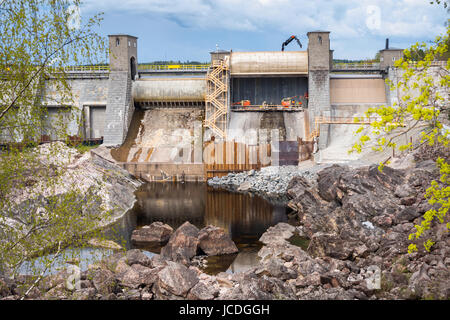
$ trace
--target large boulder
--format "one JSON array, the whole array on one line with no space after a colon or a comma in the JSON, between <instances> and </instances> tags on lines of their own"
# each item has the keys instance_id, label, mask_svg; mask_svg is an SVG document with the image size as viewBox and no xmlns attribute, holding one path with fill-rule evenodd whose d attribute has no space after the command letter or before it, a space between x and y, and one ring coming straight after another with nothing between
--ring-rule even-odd
<instances>
[{"instance_id":1,"label":"large boulder","mask_svg":"<svg viewBox=\"0 0 450 320\"><path fill-rule=\"evenodd\" d=\"M198 238L199 242L199 246L203 251L203 252L209 256L214 255L220 255L236 253L239 251L235 244L227 233L221 228L210 225L202 229L199 233Z\"/></svg>"},{"instance_id":2,"label":"large boulder","mask_svg":"<svg viewBox=\"0 0 450 320\"><path fill-rule=\"evenodd\" d=\"M181 264L172 261L168 261L166 266L158 272L158 279L155 284L155 288L154 290L155 294L158 299L174 299L185 298L190 290L199 282L199 279L196 272L193 270L188 268Z\"/></svg>"},{"instance_id":3,"label":"large boulder","mask_svg":"<svg viewBox=\"0 0 450 320\"><path fill-rule=\"evenodd\" d=\"M151 259L140 250L138 249L135 249L127 251L126 256L127 261L128 265L140 264L146 267L152 267L152 263Z\"/></svg>"},{"instance_id":4,"label":"large boulder","mask_svg":"<svg viewBox=\"0 0 450 320\"><path fill-rule=\"evenodd\" d=\"M296 298L294 293L291 287L281 280L276 278L266 276L258 277L255 273L251 271L232 275L230 280L233 285L228 288L223 288L220 292L218 299L223 300L262 300L287 299L292 300Z\"/></svg>"},{"instance_id":5,"label":"large boulder","mask_svg":"<svg viewBox=\"0 0 450 320\"><path fill-rule=\"evenodd\" d=\"M281 222L274 226L273 226L266 230L266 232L260 237L259 241L265 244L265 245L274 244L282 244L287 240L293 236L295 231L295 227L290 225L286 223Z\"/></svg>"},{"instance_id":6,"label":"large boulder","mask_svg":"<svg viewBox=\"0 0 450 320\"><path fill-rule=\"evenodd\" d=\"M220 290L216 280L216 282L206 281L199 281L189 292L187 299L192 300L212 300L216 297L217 297L220 291Z\"/></svg>"},{"instance_id":7,"label":"large boulder","mask_svg":"<svg viewBox=\"0 0 450 320\"><path fill-rule=\"evenodd\" d=\"M134 230L132 233L131 239L134 244L147 245L157 245L166 244L173 232L173 228L168 225L161 222L155 222L150 225L144 226L142 228Z\"/></svg>"},{"instance_id":8,"label":"large boulder","mask_svg":"<svg viewBox=\"0 0 450 320\"><path fill-rule=\"evenodd\" d=\"M120 281L121 286L126 287L133 289L136 289L142 286L150 286L154 284L157 280L157 275L161 268L157 268L151 269L146 267L139 264L135 264L132 266L127 268L121 272L116 275L116 278Z\"/></svg>"},{"instance_id":9,"label":"large boulder","mask_svg":"<svg viewBox=\"0 0 450 320\"><path fill-rule=\"evenodd\" d=\"M89 272L89 278L92 278L92 281L94 288L98 291L96 292L102 295L106 295L112 293L116 290L117 282L114 275L110 270L106 269L94 269Z\"/></svg>"},{"instance_id":10,"label":"large boulder","mask_svg":"<svg viewBox=\"0 0 450 320\"><path fill-rule=\"evenodd\" d=\"M181 263L185 265L189 264L191 259L197 254L199 241L198 238L199 233L199 229L190 223L186 222L178 228L172 235L169 240L166 246L161 249L161 254L160 256L164 259L173 261Z\"/></svg>"}]
</instances>

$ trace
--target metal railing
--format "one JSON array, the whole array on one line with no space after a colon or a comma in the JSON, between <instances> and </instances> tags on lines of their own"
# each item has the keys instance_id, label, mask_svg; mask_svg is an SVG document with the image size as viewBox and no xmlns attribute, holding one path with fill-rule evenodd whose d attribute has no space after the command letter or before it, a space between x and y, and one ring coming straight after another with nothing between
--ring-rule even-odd
<instances>
[{"instance_id":1,"label":"metal railing","mask_svg":"<svg viewBox=\"0 0 450 320\"><path fill-rule=\"evenodd\" d=\"M164 65L144 64L139 64L137 67L138 70L165 71L207 71L210 66L209 64L168 64ZM93 65L91 66L77 66L55 67L47 67L52 72L62 72L60 71L69 72L105 72L110 71L110 65Z\"/></svg>"},{"instance_id":2,"label":"metal railing","mask_svg":"<svg viewBox=\"0 0 450 320\"><path fill-rule=\"evenodd\" d=\"M447 66L447 61L432 61L428 63L426 62L417 61L413 61L409 63L409 66L413 68L416 68L420 66L425 67L423 66L432 67L441 67L446 68Z\"/></svg>"},{"instance_id":3,"label":"metal railing","mask_svg":"<svg viewBox=\"0 0 450 320\"><path fill-rule=\"evenodd\" d=\"M381 67L379 62L359 62L357 63L354 62L350 63L333 63L333 69L346 70L377 70Z\"/></svg>"},{"instance_id":4,"label":"metal railing","mask_svg":"<svg viewBox=\"0 0 450 320\"><path fill-rule=\"evenodd\" d=\"M61 71L68 72L106 72L110 71L110 69L109 65L95 65L93 66L75 66L55 67L48 67L48 69L52 72L63 72Z\"/></svg>"},{"instance_id":5,"label":"metal railing","mask_svg":"<svg viewBox=\"0 0 450 320\"><path fill-rule=\"evenodd\" d=\"M137 67L138 70L155 71L207 71L211 64L167 64L163 65L147 64L140 64ZM110 71L110 65L93 65L91 66L77 66L55 67L48 67L48 70L52 72L106 72ZM353 62L349 63L333 63L333 70L380 70L380 63L376 62L362 62L358 63ZM437 66L446 68L447 64L447 61L433 61L428 65L433 67ZM412 67L417 67L419 63L415 61L409 64Z\"/></svg>"},{"instance_id":6,"label":"metal railing","mask_svg":"<svg viewBox=\"0 0 450 320\"><path fill-rule=\"evenodd\" d=\"M143 64L139 64L138 66L138 70L142 70L163 71L207 71L210 66L209 64L176 64L168 65L170 64L163 65Z\"/></svg>"}]
</instances>

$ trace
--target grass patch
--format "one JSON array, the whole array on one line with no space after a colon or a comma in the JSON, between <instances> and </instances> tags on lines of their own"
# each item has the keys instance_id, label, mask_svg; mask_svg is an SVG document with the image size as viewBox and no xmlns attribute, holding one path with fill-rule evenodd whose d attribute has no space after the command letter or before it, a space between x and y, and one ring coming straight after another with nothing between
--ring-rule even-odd
<instances>
[{"instance_id":1,"label":"grass patch","mask_svg":"<svg viewBox=\"0 0 450 320\"><path fill-rule=\"evenodd\" d=\"M75 150L76 148L79 153L85 153L91 150L92 149L96 148L100 145L86 145L80 144L76 146L75 145Z\"/></svg>"}]
</instances>

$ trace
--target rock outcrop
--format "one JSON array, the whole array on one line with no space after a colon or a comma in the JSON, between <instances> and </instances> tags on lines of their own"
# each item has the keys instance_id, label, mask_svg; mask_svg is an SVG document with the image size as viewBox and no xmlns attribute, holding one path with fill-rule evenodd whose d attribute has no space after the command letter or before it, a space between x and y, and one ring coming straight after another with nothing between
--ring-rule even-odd
<instances>
[{"instance_id":1,"label":"rock outcrop","mask_svg":"<svg viewBox=\"0 0 450 320\"><path fill-rule=\"evenodd\" d=\"M141 227L141 228L132 231L131 241L135 244L144 245L163 245L167 243L169 239L173 232L173 228L168 225L161 222L155 222L150 225Z\"/></svg>"},{"instance_id":2,"label":"rock outcrop","mask_svg":"<svg viewBox=\"0 0 450 320\"><path fill-rule=\"evenodd\" d=\"M236 251L236 246L221 228L208 226L200 230L187 221L171 235L160 255L149 257L139 250L131 250L125 253L119 252L90 267L86 272L82 272L80 288L71 291L66 288L65 281L68 275L66 271L45 278L35 290L30 291L28 299L157 299L166 300L179 299L218 300L237 299L340 299L448 299L450 295L450 237L445 225L434 222L424 238L433 235L434 244L428 253L418 241L419 252L407 254L408 234L415 231L414 225L420 223L422 214L433 207L423 196L432 180L440 176L433 162L424 161L402 170L385 167L381 173L376 166L353 168L340 165L330 166L318 172L316 182L301 176L294 177L289 184L286 195L290 200L289 206L296 211L300 226L295 227L286 223L280 223L268 229L259 239L264 245L258 252L259 260L255 266L241 273L209 275L192 265L192 259L199 254L227 254ZM0 296L4 299L16 299L23 294L21 283L26 282L26 278L17 279L13 282L0 278ZM309 245L306 250L291 243L291 238L296 234L309 238Z\"/></svg>"},{"instance_id":3,"label":"rock outcrop","mask_svg":"<svg viewBox=\"0 0 450 320\"><path fill-rule=\"evenodd\" d=\"M237 253L238 249L228 234L221 228L209 225L200 230L189 222L186 222L173 233L168 242L161 250L161 256L163 259L175 261L185 265L189 265L192 258L200 253L203 253L209 256Z\"/></svg>"},{"instance_id":4,"label":"rock outcrop","mask_svg":"<svg viewBox=\"0 0 450 320\"><path fill-rule=\"evenodd\" d=\"M189 265L191 259L196 255L197 255L199 242L198 237L199 233L199 229L190 223L186 222L178 228L171 236L166 246L161 249L161 257L165 259L170 260L181 263L185 265Z\"/></svg>"},{"instance_id":5,"label":"rock outcrop","mask_svg":"<svg viewBox=\"0 0 450 320\"><path fill-rule=\"evenodd\" d=\"M61 142L54 142L38 146L34 150L36 158L35 168L26 173L23 178L31 181L20 185L8 191L8 206L0 209L4 222L17 231L17 237L21 232L25 234L30 227L30 222L39 219L54 219L51 212L48 208L54 206L55 200L66 201L75 217L88 217L91 223L89 227L93 230L102 228L115 222L134 206L136 199L134 193L142 183L120 167L99 157L94 157L87 153L83 154ZM44 233L51 232L51 223L45 228L36 228L44 235L34 237L40 240L33 245L36 252L50 248L55 245L51 237ZM72 225L67 234L67 239L76 238L80 236L77 232L87 233L92 230L76 230L83 222L78 224L71 220ZM114 247L114 249L121 249L117 246L97 239L92 241L92 246ZM9 237L0 230L0 242L10 241ZM43 171L39 178L35 177L37 171ZM73 200L67 200L73 196Z\"/></svg>"},{"instance_id":6,"label":"rock outcrop","mask_svg":"<svg viewBox=\"0 0 450 320\"><path fill-rule=\"evenodd\" d=\"M432 180L438 178L438 170L433 162L423 161L412 167L400 171L386 166L381 172L376 165L354 169L340 165L334 165L326 168L318 173L317 184L313 184L302 177L295 177L290 183L288 193L291 198L289 206L295 210L305 235L311 240L307 252L318 261L330 261L342 267L334 284L340 283L346 293L358 298L448 298L450 291L449 252L447 248L450 243L449 233L439 232L444 226L435 221L425 236L433 234L436 244L431 248L431 252L426 252L420 242L416 240L420 251L411 255L407 253L409 234L415 232L414 225L420 223L422 214L432 207L424 197L425 192ZM368 269L375 267L381 270L381 288L377 290L368 290L365 281L368 276ZM302 287L314 279L329 279L327 266L322 272L316 269L306 276L306 280L298 280ZM301 293L302 298L323 296L324 292L316 288L307 294ZM343 298L343 294L338 294L336 298ZM333 288L333 282L327 281Z\"/></svg>"}]
</instances>

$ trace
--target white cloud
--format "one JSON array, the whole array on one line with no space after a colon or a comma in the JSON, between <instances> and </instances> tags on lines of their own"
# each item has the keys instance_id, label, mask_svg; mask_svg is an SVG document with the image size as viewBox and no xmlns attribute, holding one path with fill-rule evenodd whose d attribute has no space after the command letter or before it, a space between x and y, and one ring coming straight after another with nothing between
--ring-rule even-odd
<instances>
[{"instance_id":1,"label":"white cloud","mask_svg":"<svg viewBox=\"0 0 450 320\"><path fill-rule=\"evenodd\" d=\"M425 0L351 0L347 1L329 0L302 1L290 0L178 0L171 1L161 0L86 0L84 9L89 12L98 11L105 11L128 12L153 15L159 15L175 21L183 26L195 29L217 29L251 31L259 31L263 32L267 30L291 33L304 34L308 31L316 29L326 29L332 32L333 39L349 39L354 37L375 36L396 36L414 39L421 38L432 38L444 30L443 23L446 18L446 12L442 7L431 5ZM381 12L379 28L370 28L367 23L368 15L367 6L378 6Z\"/></svg>"}]
</instances>

